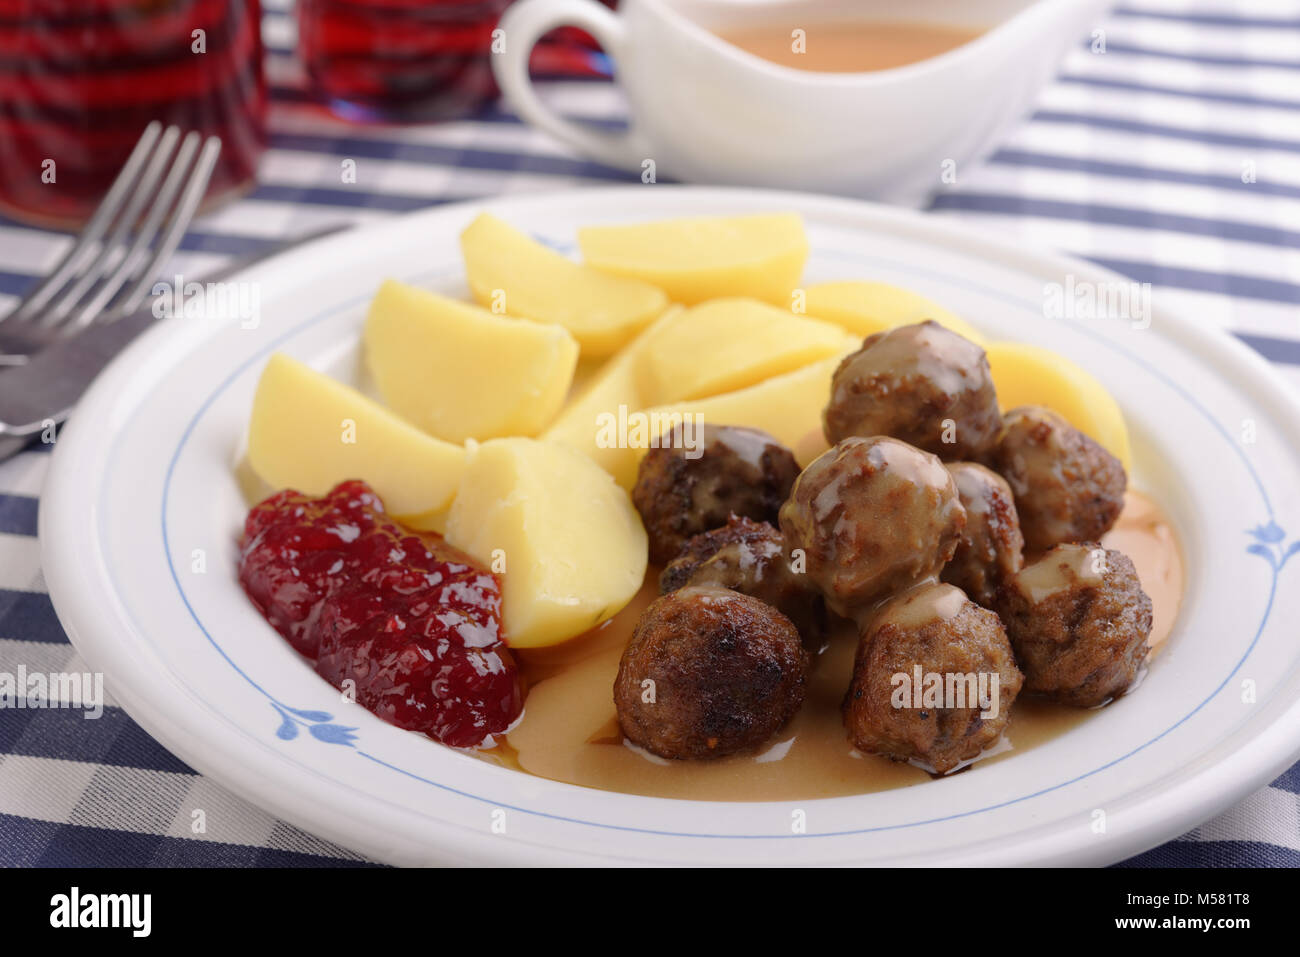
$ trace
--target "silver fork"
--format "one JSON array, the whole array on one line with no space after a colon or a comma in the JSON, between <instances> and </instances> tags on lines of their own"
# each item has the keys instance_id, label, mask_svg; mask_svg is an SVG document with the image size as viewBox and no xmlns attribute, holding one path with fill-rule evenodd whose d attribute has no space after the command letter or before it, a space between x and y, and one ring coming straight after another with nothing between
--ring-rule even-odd
<instances>
[{"instance_id":1,"label":"silver fork","mask_svg":"<svg viewBox=\"0 0 1300 957\"><path fill-rule=\"evenodd\" d=\"M136 312L149 294L153 279L182 238L205 192L221 148L220 138L182 130L154 121L147 126L115 181L63 260L12 310L0 320L0 365L20 365L41 349L98 321L109 321Z\"/></svg>"}]
</instances>

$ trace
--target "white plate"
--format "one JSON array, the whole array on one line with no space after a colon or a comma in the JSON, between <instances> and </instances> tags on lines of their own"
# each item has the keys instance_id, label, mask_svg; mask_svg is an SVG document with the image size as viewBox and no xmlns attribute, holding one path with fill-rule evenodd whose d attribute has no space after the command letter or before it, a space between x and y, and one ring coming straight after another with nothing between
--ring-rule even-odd
<instances>
[{"instance_id":1,"label":"white plate","mask_svg":"<svg viewBox=\"0 0 1300 957\"><path fill-rule=\"evenodd\" d=\"M1283 566L1290 533L1300 535L1300 406L1262 359L1224 335L1159 312L1148 330L1117 320L1045 319L1044 284L1115 280L1094 266L1034 253L921 215L832 198L655 185L447 206L323 241L245 273L262 292L259 327L176 319L151 331L102 374L59 442L39 514L45 574L58 614L77 648L139 724L198 770L301 827L387 862L974 863L1114 862L1181 833L1268 781L1300 751L1300 560ZM1141 688L1048 744L968 773L895 791L825 800L732 804L663 800L583 789L497 768L386 724L341 698L282 642L245 599L235 579L236 537L245 509L234 477L255 382L267 355L278 348L342 377L353 377L365 305L381 279L392 276L458 295L464 292L457 233L483 207L564 248L580 223L794 209L805 215L812 248L806 279L879 278L919 290L972 321L989 335L1037 343L1067 354L1097 375L1120 400L1136 443L1134 484L1153 492L1173 514L1187 554L1187 598L1175 632Z\"/></svg>"}]
</instances>

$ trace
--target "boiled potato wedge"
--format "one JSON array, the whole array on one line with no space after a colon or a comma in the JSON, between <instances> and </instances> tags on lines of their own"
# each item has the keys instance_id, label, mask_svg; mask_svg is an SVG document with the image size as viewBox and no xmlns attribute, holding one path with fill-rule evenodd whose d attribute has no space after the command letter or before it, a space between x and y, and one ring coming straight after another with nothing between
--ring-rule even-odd
<instances>
[{"instance_id":1,"label":"boiled potato wedge","mask_svg":"<svg viewBox=\"0 0 1300 957\"><path fill-rule=\"evenodd\" d=\"M657 403L697 399L739 390L844 351L848 337L838 325L791 315L789 311L751 298L715 299L692 308L680 319L654 337L647 347L641 366Z\"/></svg>"},{"instance_id":2,"label":"boiled potato wedge","mask_svg":"<svg viewBox=\"0 0 1300 957\"><path fill-rule=\"evenodd\" d=\"M809 249L801 218L795 213L725 217L689 218L627 225L586 227L578 230L578 241L585 263L611 275L642 280L663 289L673 301L689 305L728 296L749 296L788 308L792 290L798 285Z\"/></svg>"},{"instance_id":3,"label":"boiled potato wedge","mask_svg":"<svg viewBox=\"0 0 1300 957\"><path fill-rule=\"evenodd\" d=\"M749 426L767 431L792 450L800 463L805 466L828 447L821 429L821 412L829 396L831 378L843 355L854 347L850 344L842 353L770 379L748 388L699 400L665 405L633 412L610 428L610 434L629 438L608 452L602 462L621 486L629 489L635 484L638 466L647 449L662 435L668 433L687 416L698 415L700 424ZM607 440L602 444L615 445Z\"/></svg>"},{"instance_id":4,"label":"boiled potato wedge","mask_svg":"<svg viewBox=\"0 0 1300 957\"><path fill-rule=\"evenodd\" d=\"M311 496L322 496L344 479L363 479L380 495L388 512L398 517L431 515L447 508L458 487L465 462L464 447L429 436L363 394L287 356L273 353L262 373L254 398L248 437L248 462L255 473L273 489L291 488Z\"/></svg>"},{"instance_id":5,"label":"boiled potato wedge","mask_svg":"<svg viewBox=\"0 0 1300 957\"><path fill-rule=\"evenodd\" d=\"M640 590L647 565L647 535L627 493L587 457L561 444L524 438L507 438L471 445L461 483L446 522L445 538L503 576L503 621L506 640L513 647L536 647L559 643L599 625L627 604Z\"/></svg>"},{"instance_id":6,"label":"boiled potato wedge","mask_svg":"<svg viewBox=\"0 0 1300 957\"><path fill-rule=\"evenodd\" d=\"M805 310L807 315L838 324L859 337L865 337L887 329L931 319L981 346L986 345L986 340L974 327L937 304L914 292L884 283L871 281L838 281L811 285L805 291Z\"/></svg>"},{"instance_id":7,"label":"boiled potato wedge","mask_svg":"<svg viewBox=\"0 0 1300 957\"><path fill-rule=\"evenodd\" d=\"M394 411L434 436L456 443L513 435L531 436L542 430L559 411L571 385L579 353L577 342L563 326L495 315L483 309L389 279L382 285L370 306L364 332L366 363L384 400Z\"/></svg>"},{"instance_id":8,"label":"boiled potato wedge","mask_svg":"<svg viewBox=\"0 0 1300 957\"><path fill-rule=\"evenodd\" d=\"M416 515L400 515L400 522L407 527L415 530L435 532L439 534L445 533L446 524L450 509L450 501L444 507Z\"/></svg>"},{"instance_id":9,"label":"boiled potato wedge","mask_svg":"<svg viewBox=\"0 0 1300 957\"><path fill-rule=\"evenodd\" d=\"M572 261L497 218L485 213L476 218L460 235L469 286L477 302L493 311L563 326L577 339L584 356L608 356L632 339L667 307L669 301L659 288L636 279L613 276Z\"/></svg>"},{"instance_id":10,"label":"boiled potato wedge","mask_svg":"<svg viewBox=\"0 0 1300 957\"><path fill-rule=\"evenodd\" d=\"M602 416L617 415L619 408L634 410L659 403L660 399L651 392L641 372L642 359L647 348L659 333L680 321L685 311L680 307L672 307L626 347L604 363L562 410L560 414L542 434L540 438L561 443L583 453L607 471L612 470L625 451L616 447L604 448L597 444L598 429Z\"/></svg>"},{"instance_id":11,"label":"boiled potato wedge","mask_svg":"<svg viewBox=\"0 0 1300 957\"><path fill-rule=\"evenodd\" d=\"M1053 410L1116 456L1127 470L1131 470L1131 445L1124 417L1113 397L1098 380L1075 363L1048 349L1019 342L994 342L986 350L1000 406L1004 411L1024 405L1039 405Z\"/></svg>"}]
</instances>

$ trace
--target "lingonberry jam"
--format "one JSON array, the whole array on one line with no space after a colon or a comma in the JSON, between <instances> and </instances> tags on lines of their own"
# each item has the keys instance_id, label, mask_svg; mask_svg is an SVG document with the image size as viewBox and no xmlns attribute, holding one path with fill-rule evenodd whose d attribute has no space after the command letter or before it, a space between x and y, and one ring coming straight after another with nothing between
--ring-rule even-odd
<instances>
[{"instance_id":1,"label":"lingonberry jam","mask_svg":"<svg viewBox=\"0 0 1300 957\"><path fill-rule=\"evenodd\" d=\"M511 726L523 708L518 669L504 642L500 627L501 595L498 579L435 534L410 531L389 520L377 495L362 481L342 482L323 498L313 499L290 490L279 492L249 510L241 543L239 578L249 599L296 650L315 661L316 671L338 688L354 688L357 702L391 724L421 732L452 747L473 747Z\"/></svg>"}]
</instances>

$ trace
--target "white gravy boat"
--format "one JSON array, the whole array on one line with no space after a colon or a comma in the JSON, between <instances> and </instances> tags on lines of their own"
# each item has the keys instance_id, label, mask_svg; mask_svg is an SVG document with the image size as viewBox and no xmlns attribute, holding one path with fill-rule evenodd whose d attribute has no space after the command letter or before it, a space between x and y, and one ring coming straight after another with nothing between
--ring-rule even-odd
<instances>
[{"instance_id":1,"label":"white gravy boat","mask_svg":"<svg viewBox=\"0 0 1300 957\"><path fill-rule=\"evenodd\" d=\"M491 59L506 101L523 117L592 160L641 173L652 159L656 175L695 182L776 187L839 193L916 204L941 185L945 169L956 173L994 147L1008 124L1023 116L1069 46L1085 42L1111 0L652 0L622 0L618 14L592 0L525 0L509 8L500 23L505 48ZM714 31L775 21L794 25L846 20L919 22L986 30L974 40L948 52L898 68L858 73L813 72L783 66L753 55L719 38ZM591 32L609 56L629 104L631 125L626 133L599 131L556 114L538 98L526 70L530 52L540 35L565 24Z\"/></svg>"}]
</instances>

